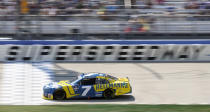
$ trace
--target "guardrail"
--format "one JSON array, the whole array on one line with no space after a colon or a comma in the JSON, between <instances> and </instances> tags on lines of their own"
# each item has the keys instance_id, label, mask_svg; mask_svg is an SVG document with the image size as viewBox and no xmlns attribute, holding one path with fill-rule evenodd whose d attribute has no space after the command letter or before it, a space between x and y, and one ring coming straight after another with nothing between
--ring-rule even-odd
<instances>
[{"instance_id":1,"label":"guardrail","mask_svg":"<svg viewBox=\"0 0 210 112\"><path fill-rule=\"evenodd\" d=\"M185 34L196 35L205 34L205 35L209 34L210 24L209 19L210 21L210 15L188 15L184 14L174 15L152 14L125 15L85 15L61 15L57 16L57 15L53 16L43 15L38 16L36 15L17 15L19 16L9 15L5 16L0 14L0 35L4 37L11 37L17 39L21 39L18 37L23 37L26 39L33 38L33 36L37 37L42 38L42 36L56 36L62 38L63 35L69 36L76 35L95 35L116 34L121 36L121 37L127 34L137 35L140 34L151 35L161 34L165 35L176 34ZM137 20L140 18L142 20Z\"/></svg>"},{"instance_id":2,"label":"guardrail","mask_svg":"<svg viewBox=\"0 0 210 112\"><path fill-rule=\"evenodd\" d=\"M142 23L123 21L88 21L90 22L84 21L29 21L31 22L26 21L22 21L18 23L14 21L0 21L0 34L14 34L18 33L25 34L58 34L56 35L63 34L111 34L109 33L116 34L134 34L155 33L160 33L164 34L175 33L181 34L179 33L190 33L194 34L199 33L209 33L210 26L210 22L208 21L157 21L153 23Z\"/></svg>"}]
</instances>

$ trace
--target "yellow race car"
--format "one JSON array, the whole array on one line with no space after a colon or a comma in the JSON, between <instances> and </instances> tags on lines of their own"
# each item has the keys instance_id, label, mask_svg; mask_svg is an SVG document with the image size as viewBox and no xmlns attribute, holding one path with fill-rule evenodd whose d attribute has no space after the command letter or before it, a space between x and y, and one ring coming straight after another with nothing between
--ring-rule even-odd
<instances>
[{"instance_id":1,"label":"yellow race car","mask_svg":"<svg viewBox=\"0 0 210 112\"><path fill-rule=\"evenodd\" d=\"M117 96L133 92L128 78L117 78L106 74L100 73L86 73L88 74L83 74L78 77L78 79L72 82L68 81L70 80L65 80L58 82L50 83L44 86L43 89L43 98L46 99L52 99L59 100L75 98L84 98L99 97L103 97L107 99L111 99Z\"/></svg>"}]
</instances>

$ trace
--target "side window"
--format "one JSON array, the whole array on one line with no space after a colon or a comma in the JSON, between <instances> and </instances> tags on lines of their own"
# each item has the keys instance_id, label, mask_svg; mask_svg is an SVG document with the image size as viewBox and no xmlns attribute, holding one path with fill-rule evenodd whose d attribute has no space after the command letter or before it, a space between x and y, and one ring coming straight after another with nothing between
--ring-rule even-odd
<instances>
[{"instance_id":1,"label":"side window","mask_svg":"<svg viewBox=\"0 0 210 112\"><path fill-rule=\"evenodd\" d=\"M96 84L96 78L88 78L81 80L81 85L92 85Z\"/></svg>"},{"instance_id":2,"label":"side window","mask_svg":"<svg viewBox=\"0 0 210 112\"><path fill-rule=\"evenodd\" d=\"M98 78L97 80L97 84L105 84L109 83L106 79Z\"/></svg>"}]
</instances>

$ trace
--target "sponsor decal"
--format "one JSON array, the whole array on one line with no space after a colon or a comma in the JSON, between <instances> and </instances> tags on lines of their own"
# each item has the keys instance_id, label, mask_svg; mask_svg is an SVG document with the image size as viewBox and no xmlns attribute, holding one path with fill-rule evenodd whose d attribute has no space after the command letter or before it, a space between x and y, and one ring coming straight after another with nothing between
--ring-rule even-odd
<instances>
[{"instance_id":1,"label":"sponsor decal","mask_svg":"<svg viewBox=\"0 0 210 112\"><path fill-rule=\"evenodd\" d=\"M95 89L97 90L101 89L112 88L128 88L128 83L113 83L109 84L97 84Z\"/></svg>"}]
</instances>

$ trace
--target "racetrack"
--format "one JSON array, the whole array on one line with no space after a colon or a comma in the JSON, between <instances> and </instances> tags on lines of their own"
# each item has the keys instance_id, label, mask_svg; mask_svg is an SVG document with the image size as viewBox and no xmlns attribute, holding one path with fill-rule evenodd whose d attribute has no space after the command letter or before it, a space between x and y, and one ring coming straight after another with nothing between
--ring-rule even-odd
<instances>
[{"instance_id":1,"label":"racetrack","mask_svg":"<svg viewBox=\"0 0 210 112\"><path fill-rule=\"evenodd\" d=\"M210 104L210 68L210 63L145 63L147 64L139 63L103 63L79 63L75 64L59 63L54 64L52 63L39 63L35 64L21 63L7 63L1 64L0 93L0 104L28 104L32 105L49 104L93 104L104 103L108 104L112 103L121 104ZM107 73L117 77L129 77L134 92L130 95L124 95L112 100L96 99L79 99L60 101L50 101L42 99L42 86L46 83L52 81L56 81L64 79L71 79L75 78L78 74L85 72L98 72Z\"/></svg>"}]
</instances>

